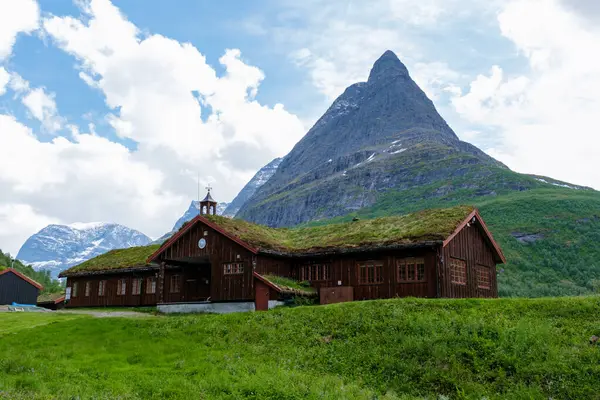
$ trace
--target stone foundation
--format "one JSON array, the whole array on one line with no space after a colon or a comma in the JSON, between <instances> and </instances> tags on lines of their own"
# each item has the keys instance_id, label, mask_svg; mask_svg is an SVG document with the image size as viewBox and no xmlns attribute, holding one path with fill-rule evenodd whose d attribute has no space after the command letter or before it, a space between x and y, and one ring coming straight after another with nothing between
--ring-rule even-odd
<instances>
[{"instance_id":1,"label":"stone foundation","mask_svg":"<svg viewBox=\"0 0 600 400\"><path fill-rule=\"evenodd\" d=\"M232 302L224 303L202 302L196 302L192 303L176 303L158 304L157 308L159 312L167 314L178 313L211 313L222 314L238 312L254 311L255 307L254 302Z\"/></svg>"}]
</instances>

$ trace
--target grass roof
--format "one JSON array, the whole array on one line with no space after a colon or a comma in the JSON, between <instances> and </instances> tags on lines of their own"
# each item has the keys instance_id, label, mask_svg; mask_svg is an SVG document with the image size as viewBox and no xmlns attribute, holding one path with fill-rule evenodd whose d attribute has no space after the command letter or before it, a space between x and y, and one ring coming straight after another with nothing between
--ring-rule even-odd
<instances>
[{"instance_id":1,"label":"grass roof","mask_svg":"<svg viewBox=\"0 0 600 400\"><path fill-rule=\"evenodd\" d=\"M361 247L379 247L395 245L414 244L430 241L442 241L452 234L456 228L474 209L470 206L459 206L451 208L425 210L407 215L386 217L308 227L294 228L272 228L247 222L243 220L210 215L205 217L231 235L238 237L250 245L260 250L287 253L302 253L324 251L335 249L349 249Z\"/></svg>"},{"instance_id":2,"label":"grass roof","mask_svg":"<svg viewBox=\"0 0 600 400\"><path fill-rule=\"evenodd\" d=\"M37 303L55 302L60 298L65 296L65 292L59 292L57 293L48 293L40 295L37 299Z\"/></svg>"},{"instance_id":3,"label":"grass roof","mask_svg":"<svg viewBox=\"0 0 600 400\"><path fill-rule=\"evenodd\" d=\"M294 228L273 228L248 222L243 220L210 215L203 216L231 235L235 236L259 250L291 254L366 247L378 247L415 244L431 241L444 241L473 210L471 206L458 206L451 208L426 210L406 215L370 219L308 227ZM161 245L150 245L141 247L113 250L89 260L62 272L59 276L66 276L78 273L142 267L147 265L147 260Z\"/></svg>"},{"instance_id":4,"label":"grass roof","mask_svg":"<svg viewBox=\"0 0 600 400\"><path fill-rule=\"evenodd\" d=\"M79 272L103 271L139 267L147 265L147 259L161 246L157 244L155 245L143 246L112 250L75 266L65 271L61 272L60 276L65 276Z\"/></svg>"},{"instance_id":5,"label":"grass roof","mask_svg":"<svg viewBox=\"0 0 600 400\"><path fill-rule=\"evenodd\" d=\"M312 297L317 295L316 289L312 287L306 282L299 282L295 280L290 278L273 275L262 275L262 277L282 289L283 292L288 293L295 294L303 296Z\"/></svg>"}]
</instances>

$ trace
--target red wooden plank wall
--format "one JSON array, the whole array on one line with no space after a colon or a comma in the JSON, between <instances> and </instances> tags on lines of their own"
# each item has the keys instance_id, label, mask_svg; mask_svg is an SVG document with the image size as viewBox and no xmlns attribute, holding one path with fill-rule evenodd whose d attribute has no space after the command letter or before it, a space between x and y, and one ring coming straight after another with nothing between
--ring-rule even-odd
<instances>
[{"instance_id":1,"label":"red wooden plank wall","mask_svg":"<svg viewBox=\"0 0 600 400\"><path fill-rule=\"evenodd\" d=\"M208 257L212 267L211 275L211 301L217 301L241 300L250 301L254 300L254 294L252 274L252 264L254 257L253 253L205 225L200 223L183 235L169 248L159 258L166 261L181 259L188 257ZM243 262L244 272L240 274L227 275L223 273L223 263L238 263ZM201 238L206 239L206 246L203 250L198 247L198 243ZM178 301L167 297L168 287L165 292L165 302ZM168 269L165 278L165 286L170 280Z\"/></svg>"},{"instance_id":2,"label":"red wooden plank wall","mask_svg":"<svg viewBox=\"0 0 600 400\"><path fill-rule=\"evenodd\" d=\"M441 270L441 296L452 298L498 297L496 269L496 265L493 252L477 225L465 226L443 250L443 264ZM467 285L452 284L449 267L451 258L455 258L461 260L466 261L467 269ZM478 265L489 268L490 282L490 289L482 289L477 287L477 282L476 269Z\"/></svg>"},{"instance_id":3,"label":"red wooden plank wall","mask_svg":"<svg viewBox=\"0 0 600 400\"><path fill-rule=\"evenodd\" d=\"M158 286L155 294L146 294L146 277L154 276L158 271L143 271L135 274L131 273L115 275L98 275L82 277L71 277L67 279L67 286L72 288L74 283L78 282L77 296L71 298L67 305L68 307L119 306L147 306L156 305L158 296ZM142 278L142 284L139 295L132 295L132 280ZM117 287L119 279L125 279L126 283L126 295L117 295ZM104 295L99 297L99 281L106 281ZM86 282L90 283L90 289L88 297L85 295Z\"/></svg>"}]
</instances>

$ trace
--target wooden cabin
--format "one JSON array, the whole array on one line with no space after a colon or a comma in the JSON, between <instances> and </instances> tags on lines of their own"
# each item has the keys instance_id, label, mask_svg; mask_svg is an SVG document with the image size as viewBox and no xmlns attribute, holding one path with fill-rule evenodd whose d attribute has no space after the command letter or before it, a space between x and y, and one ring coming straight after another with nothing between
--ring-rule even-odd
<instances>
[{"instance_id":1,"label":"wooden cabin","mask_svg":"<svg viewBox=\"0 0 600 400\"><path fill-rule=\"evenodd\" d=\"M88 306L136 306L192 304L251 303L253 309L266 309L293 293L303 296L316 292L322 304L343 301L406 297L498 297L496 265L506 260L476 209L460 206L455 208L427 210L407 215L355 221L320 226L288 229L271 228L239 220L202 213L186 224L162 245L111 251L61 273L60 277L67 277L67 307ZM211 204L201 205L201 210L214 210Z\"/></svg>"},{"instance_id":2,"label":"wooden cabin","mask_svg":"<svg viewBox=\"0 0 600 400\"><path fill-rule=\"evenodd\" d=\"M50 293L46 294L43 294L37 297L37 306L43 308L54 310L58 310L64 308L65 304L65 293Z\"/></svg>"},{"instance_id":3,"label":"wooden cabin","mask_svg":"<svg viewBox=\"0 0 600 400\"><path fill-rule=\"evenodd\" d=\"M8 268L0 271L0 305L10 305L14 303L28 305L35 305L39 291L43 289L42 285L16 270L12 268Z\"/></svg>"}]
</instances>

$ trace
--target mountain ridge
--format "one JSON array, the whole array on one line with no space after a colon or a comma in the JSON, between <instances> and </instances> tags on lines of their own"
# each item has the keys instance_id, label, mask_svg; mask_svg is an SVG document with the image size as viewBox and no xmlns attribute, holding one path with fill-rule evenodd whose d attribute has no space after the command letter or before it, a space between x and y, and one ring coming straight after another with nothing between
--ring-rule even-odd
<instances>
[{"instance_id":1,"label":"mountain ridge","mask_svg":"<svg viewBox=\"0 0 600 400\"><path fill-rule=\"evenodd\" d=\"M392 51L387 51L375 62L367 82L359 82L348 87L282 161L274 175L238 210L239 217L272 226L290 226L315 219L334 217L374 203L376 194L391 188L411 187L432 180L453 179L453 172L469 164L494 169L507 169L507 167L471 144L461 141L437 111L433 103L412 79L406 68ZM407 176L417 170L420 162L438 162L437 176ZM354 194L349 193L348 186L352 186Z\"/></svg>"},{"instance_id":2,"label":"mountain ridge","mask_svg":"<svg viewBox=\"0 0 600 400\"><path fill-rule=\"evenodd\" d=\"M50 224L27 239L18 252L17 258L25 264L31 265L36 269L49 269L53 276L57 276L60 271L113 249L147 245L152 241L149 237L138 231L116 223L79 223L68 225Z\"/></svg>"},{"instance_id":3,"label":"mountain ridge","mask_svg":"<svg viewBox=\"0 0 600 400\"><path fill-rule=\"evenodd\" d=\"M272 176L276 171L280 164L283 158L275 158L270 162L259 170L243 188L233 200L229 204L222 214L225 216L235 216L241 207L253 196L257 189L264 185Z\"/></svg>"},{"instance_id":4,"label":"mountain ridge","mask_svg":"<svg viewBox=\"0 0 600 400\"><path fill-rule=\"evenodd\" d=\"M368 81L349 86L283 160L273 177L248 200L235 217L272 226L287 226L323 224L346 220L403 214L430 208L443 208L455 205L472 205L477 207L507 257L508 263L497 268L500 296L535 297L600 293L600 192L581 186L542 176L516 173L471 144L461 141L437 112L433 104L416 85L399 60L390 59L394 53L386 52L375 64Z\"/></svg>"}]
</instances>

